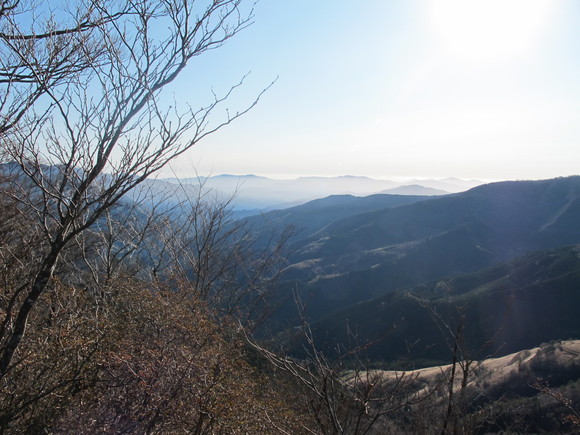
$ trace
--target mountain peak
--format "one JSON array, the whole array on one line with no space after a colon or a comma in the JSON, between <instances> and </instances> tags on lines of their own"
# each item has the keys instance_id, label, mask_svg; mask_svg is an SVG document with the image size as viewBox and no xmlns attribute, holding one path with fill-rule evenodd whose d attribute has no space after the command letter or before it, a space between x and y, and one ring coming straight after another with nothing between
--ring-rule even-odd
<instances>
[{"instance_id":1,"label":"mountain peak","mask_svg":"<svg viewBox=\"0 0 580 435\"><path fill-rule=\"evenodd\" d=\"M221 174L210 178L248 178L259 179L257 178L263 179L267 177L258 176L254 174L245 174L241 175L229 174Z\"/></svg>"}]
</instances>

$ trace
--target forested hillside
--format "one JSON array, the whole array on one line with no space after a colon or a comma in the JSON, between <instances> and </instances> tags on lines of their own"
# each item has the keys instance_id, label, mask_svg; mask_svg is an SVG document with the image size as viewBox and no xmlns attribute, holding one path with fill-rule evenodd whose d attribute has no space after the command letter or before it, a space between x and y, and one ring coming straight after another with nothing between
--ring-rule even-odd
<instances>
[{"instance_id":1,"label":"forested hillside","mask_svg":"<svg viewBox=\"0 0 580 435\"><path fill-rule=\"evenodd\" d=\"M538 181L504 182L480 186L466 192L394 207L384 207L335 220L316 232L291 244L290 263L282 273L282 291L287 292L294 288L309 302L309 314L316 319L350 305L382 295L401 287L412 286L452 274L472 272L535 250L580 243L580 227L577 223L580 212L580 176ZM280 316L285 316L288 312L281 310ZM290 217L293 208L286 212Z\"/></svg>"},{"instance_id":2,"label":"forested hillside","mask_svg":"<svg viewBox=\"0 0 580 435\"><path fill-rule=\"evenodd\" d=\"M337 348L336 343L343 343L343 348L355 340L358 345L377 342L365 351L366 357L378 361L406 361L415 364L448 363L452 357L449 344L459 323L463 322L464 352L474 359L500 356L533 347L552 340L576 338L580 336L580 319L576 312L580 302L580 245L537 252L474 273L457 275L402 290L398 290L378 298L356 304L329 316L313 325L314 335L318 343L329 351Z\"/></svg>"}]
</instances>

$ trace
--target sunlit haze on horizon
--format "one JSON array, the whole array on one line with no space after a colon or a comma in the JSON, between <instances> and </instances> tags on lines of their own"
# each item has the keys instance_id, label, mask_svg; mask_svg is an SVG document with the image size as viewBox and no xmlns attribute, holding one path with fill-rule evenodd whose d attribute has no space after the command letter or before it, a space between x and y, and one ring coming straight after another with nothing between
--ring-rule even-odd
<instances>
[{"instance_id":1,"label":"sunlit haze on horizon","mask_svg":"<svg viewBox=\"0 0 580 435\"><path fill-rule=\"evenodd\" d=\"M273 178L295 178L299 176L332 176L349 174L377 178L452 177L488 180L549 178L580 173L576 165L580 158L580 2L569 0L373 0L365 2L292 1L261 0L256 7L254 24L222 47L199 58L173 88L175 95L196 107L207 102L207 90L222 93L251 70L244 84L229 103L231 111L239 110L272 81L279 77L252 111L199 144L162 174L184 176L230 173L266 175Z\"/></svg>"}]
</instances>

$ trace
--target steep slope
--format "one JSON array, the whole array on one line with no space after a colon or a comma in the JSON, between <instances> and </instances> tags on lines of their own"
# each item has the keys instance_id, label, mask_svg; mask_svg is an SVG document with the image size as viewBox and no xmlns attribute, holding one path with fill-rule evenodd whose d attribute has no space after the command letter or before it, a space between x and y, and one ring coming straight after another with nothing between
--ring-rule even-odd
<instances>
[{"instance_id":1,"label":"steep slope","mask_svg":"<svg viewBox=\"0 0 580 435\"><path fill-rule=\"evenodd\" d=\"M560 179L529 182L503 182L480 186L463 193L432 199L405 207L379 210L339 220L331 225L313 241L318 247L313 250L310 245L304 246L304 258L331 252L344 252L351 251L354 243L366 249L372 249L388 245L422 239L439 235L465 225L478 225L480 232L488 231L498 239L498 249L505 248L511 240L526 239L533 233L537 233L534 238L547 239L542 233L578 232L579 226L571 227L570 215L575 215L580 207L580 176ZM504 240L506 234L510 239Z\"/></svg>"},{"instance_id":2,"label":"steep slope","mask_svg":"<svg viewBox=\"0 0 580 435\"><path fill-rule=\"evenodd\" d=\"M551 340L580 338L580 317L577 310L580 305L580 246L575 245L553 250L535 252L478 272L444 279L408 289L396 291L375 299L357 304L329 316L313 325L317 342L326 349L337 349L337 343L376 343L365 352L370 359L391 361L401 359L446 361L450 360L453 337L461 318L465 319L462 335L465 357L478 358L503 355L532 347Z\"/></svg>"}]
</instances>

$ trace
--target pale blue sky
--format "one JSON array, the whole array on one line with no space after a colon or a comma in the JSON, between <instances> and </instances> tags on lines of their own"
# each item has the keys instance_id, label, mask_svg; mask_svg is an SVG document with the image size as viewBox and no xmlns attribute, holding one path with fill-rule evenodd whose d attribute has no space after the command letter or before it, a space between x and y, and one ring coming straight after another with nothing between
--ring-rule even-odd
<instances>
[{"instance_id":1,"label":"pale blue sky","mask_svg":"<svg viewBox=\"0 0 580 435\"><path fill-rule=\"evenodd\" d=\"M255 174L282 177L309 175L365 175L379 178L410 177L454 177L492 179L533 179L580 174L580 1L571 0L368 0L364 2L328 0L261 0L255 10L255 24L220 49L199 58L176 85L176 93L197 106L197 98L212 87L219 92L251 70L244 88L231 103L232 109L250 100L263 87L279 76L278 80L253 111L200 144L173 166L179 176L189 172L194 165L201 174Z\"/></svg>"}]
</instances>

